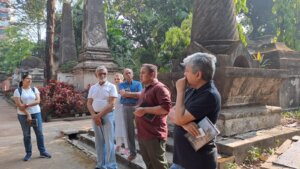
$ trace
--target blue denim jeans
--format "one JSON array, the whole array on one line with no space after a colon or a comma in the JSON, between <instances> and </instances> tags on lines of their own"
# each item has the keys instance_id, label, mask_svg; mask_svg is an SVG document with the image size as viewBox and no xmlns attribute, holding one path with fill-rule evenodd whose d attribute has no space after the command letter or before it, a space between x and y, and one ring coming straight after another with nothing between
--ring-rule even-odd
<instances>
[{"instance_id":1,"label":"blue denim jeans","mask_svg":"<svg viewBox=\"0 0 300 169\"><path fill-rule=\"evenodd\" d=\"M173 163L170 168L171 169L185 169L183 167L177 164Z\"/></svg>"},{"instance_id":2,"label":"blue denim jeans","mask_svg":"<svg viewBox=\"0 0 300 169\"><path fill-rule=\"evenodd\" d=\"M19 115L18 113L18 119L21 125L23 134L23 140L25 148L26 154L32 154L31 134L31 130L29 125L27 121L27 116L25 115ZM41 113L37 113L35 114L31 114L32 119L37 119L38 124L37 127L33 127L36 136L38 151L39 149L40 154L45 153L46 151L44 144L44 138L42 128L42 120Z\"/></svg>"},{"instance_id":3,"label":"blue denim jeans","mask_svg":"<svg viewBox=\"0 0 300 169\"><path fill-rule=\"evenodd\" d=\"M98 126L95 123L92 119L92 123L95 135L95 143L97 158L97 163L96 167L97 167L101 169L117 169L117 166L115 153L114 140L115 136L114 131L114 114L115 113L111 112L102 117L102 125Z\"/></svg>"}]
</instances>

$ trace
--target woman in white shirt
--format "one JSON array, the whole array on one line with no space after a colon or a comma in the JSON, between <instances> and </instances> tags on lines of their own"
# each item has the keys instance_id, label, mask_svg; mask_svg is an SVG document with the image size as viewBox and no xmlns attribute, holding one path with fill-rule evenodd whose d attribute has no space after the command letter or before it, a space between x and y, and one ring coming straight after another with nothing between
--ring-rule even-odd
<instances>
[{"instance_id":1,"label":"woman in white shirt","mask_svg":"<svg viewBox=\"0 0 300 169\"><path fill-rule=\"evenodd\" d=\"M114 113L115 111L115 131L116 147L116 151L122 154L129 155L128 145L127 140L127 134L125 126L125 121L124 117L123 106L120 102L121 95L119 94L118 93L118 98L116 103ZM122 74L120 73L116 73L114 76L115 85L116 85L118 92L119 90L119 84L123 82L124 78ZM122 145L123 143L125 148L126 149L121 149Z\"/></svg>"},{"instance_id":2,"label":"woman in white shirt","mask_svg":"<svg viewBox=\"0 0 300 169\"><path fill-rule=\"evenodd\" d=\"M36 135L37 145L40 153L40 157L51 158L51 156L46 150L44 143L44 138L42 130L42 124L41 109L39 105L40 101L40 94L37 88L31 86L32 80L32 76L28 74L22 75L22 80L18 88L14 92L13 97L17 107L18 119L22 128L23 134L23 140L25 148L26 154L23 159L24 161L28 161L32 155L31 132L30 127L33 127L34 131Z\"/></svg>"}]
</instances>

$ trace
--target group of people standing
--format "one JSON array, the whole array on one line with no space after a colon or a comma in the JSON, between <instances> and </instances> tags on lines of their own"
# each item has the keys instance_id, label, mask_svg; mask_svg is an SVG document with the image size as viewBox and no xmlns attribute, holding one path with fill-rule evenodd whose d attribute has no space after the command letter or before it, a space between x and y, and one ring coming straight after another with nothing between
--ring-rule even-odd
<instances>
[{"instance_id":1,"label":"group of people standing","mask_svg":"<svg viewBox=\"0 0 300 169\"><path fill-rule=\"evenodd\" d=\"M157 66L150 64L143 64L140 69L140 81L133 80L133 71L129 68L124 69L123 74L117 72L114 76L115 85L106 80L108 72L105 66L99 66L96 70L95 74L99 82L95 84L89 89L87 105L88 109L92 116L93 127L95 134L95 142L97 154L97 162L96 169L117 169L115 151L119 151L124 144L125 153L130 161L135 159L137 155L135 140L135 127L137 130L137 138L141 155L146 165L147 169L168 169L169 167L166 157L166 144L168 133L167 118L169 117L171 121L175 123L174 136L174 152L173 163L170 169L197 169L201 168L210 169L217 169L217 151L214 139L197 151L194 150L184 135L188 132L196 137L200 135L197 124L201 120L206 116L215 124L220 111L221 103L221 97L212 80L214 75L215 69L216 58L212 55L204 53L196 53L185 58L182 64L185 68L184 77L180 79L176 82L177 97L175 106L172 110L171 94L167 86L160 82L157 78L158 73ZM113 142L116 141L116 148Z\"/></svg>"},{"instance_id":2,"label":"group of people standing","mask_svg":"<svg viewBox=\"0 0 300 169\"><path fill-rule=\"evenodd\" d=\"M96 169L117 169L115 152L124 149L123 153L128 155L128 160L135 160L137 153L135 142L135 127L137 130L137 138L142 158L146 165L147 169L168 169L169 167L166 157L166 143L168 135L167 117L175 124L174 135L174 142L173 163L171 169L217 169L217 151L214 139L197 151L194 150L184 135L188 133L196 137L200 135L197 124L200 121L206 116L215 124L220 111L221 103L221 97L212 80L215 72L215 66L216 60L215 56L205 53L195 53L185 58L182 64L185 68L184 77L180 79L176 82L177 97L175 106L172 110L171 94L167 86L160 82L157 78L158 73L157 66L150 64L143 64L140 69L140 81L133 80L133 71L129 68L124 69L123 74L117 72L114 76L115 85L107 80L108 71L105 66L101 66L97 67L95 72L98 82L90 87L87 99L87 106L92 118L92 124L95 135L95 143L97 158ZM32 126L36 134L38 147L41 157L51 158L44 145L44 139L42 131L42 125L41 114L39 104L40 100L38 88L31 88L31 75L24 75L20 87L14 91L14 99L18 108L18 117L23 131L23 135L26 154L23 160L28 161L32 156L31 145L30 127ZM31 125L33 119L37 119L37 125Z\"/></svg>"},{"instance_id":3,"label":"group of people standing","mask_svg":"<svg viewBox=\"0 0 300 169\"><path fill-rule=\"evenodd\" d=\"M164 154L167 135L167 115L171 108L171 100L170 93L167 87L157 80L157 66L150 64L143 64L140 71L140 81L133 80L133 71L128 68L124 69L123 75L119 73L114 74L115 85L107 81L107 69L103 66L99 66L95 72L99 82L92 86L89 91L88 96L87 107L93 118L93 127L95 134L95 142L97 154L97 164L96 168L117 168L115 155L115 151L119 151L123 143L128 152L128 160L136 159L137 153L135 142L135 125L138 132L138 140L141 153L144 160L148 168L167 168L168 164ZM151 117L147 118L144 117L146 114ZM116 149L113 141L116 140ZM143 90L143 84L145 87Z\"/></svg>"}]
</instances>

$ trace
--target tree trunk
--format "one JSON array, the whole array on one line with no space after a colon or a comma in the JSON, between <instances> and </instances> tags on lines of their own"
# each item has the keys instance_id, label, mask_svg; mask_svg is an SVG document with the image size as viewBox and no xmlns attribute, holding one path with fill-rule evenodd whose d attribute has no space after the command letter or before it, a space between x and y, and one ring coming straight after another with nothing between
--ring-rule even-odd
<instances>
[{"instance_id":1,"label":"tree trunk","mask_svg":"<svg viewBox=\"0 0 300 169\"><path fill-rule=\"evenodd\" d=\"M54 39L55 21L55 1L57 0L47 0L47 28L46 37L45 56L45 62L46 68L44 72L45 76L45 83L48 84L49 82L49 80L53 79L53 75L54 75L53 71L54 59Z\"/></svg>"},{"instance_id":2,"label":"tree trunk","mask_svg":"<svg viewBox=\"0 0 300 169\"><path fill-rule=\"evenodd\" d=\"M41 38L41 28L40 23L42 23L38 21L36 27L37 25L37 36L38 40L37 43L40 44Z\"/></svg>"}]
</instances>

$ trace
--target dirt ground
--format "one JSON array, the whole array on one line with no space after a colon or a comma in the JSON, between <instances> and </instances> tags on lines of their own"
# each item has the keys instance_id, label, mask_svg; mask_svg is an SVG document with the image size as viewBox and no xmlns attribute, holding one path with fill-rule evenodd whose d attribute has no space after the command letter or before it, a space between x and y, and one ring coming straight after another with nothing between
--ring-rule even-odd
<instances>
[{"instance_id":1,"label":"dirt ground","mask_svg":"<svg viewBox=\"0 0 300 169\"><path fill-rule=\"evenodd\" d=\"M40 158L36 143L35 135L32 129L32 147L33 153L32 157L29 161L25 162L22 160L25 154L22 138L22 133L20 125L17 119L17 116L15 108L9 104L0 96L0 164L0 168L3 169L95 169L95 161L87 157L84 153L68 144L62 137L59 131L66 129L86 129L91 127L91 123L89 119L85 120L75 121L59 121L55 122L43 123L44 134L45 138L45 142L47 150L51 153L52 157L51 159ZM126 169L126 166L119 164L119 169Z\"/></svg>"}]
</instances>

